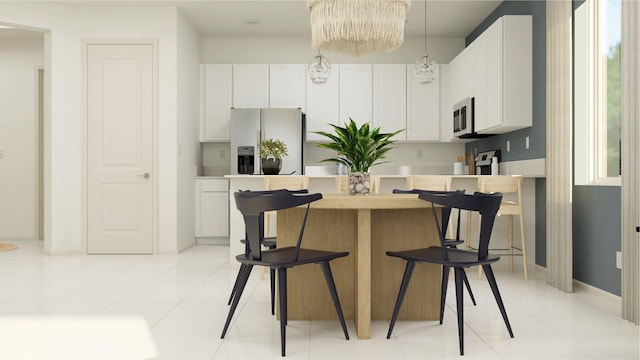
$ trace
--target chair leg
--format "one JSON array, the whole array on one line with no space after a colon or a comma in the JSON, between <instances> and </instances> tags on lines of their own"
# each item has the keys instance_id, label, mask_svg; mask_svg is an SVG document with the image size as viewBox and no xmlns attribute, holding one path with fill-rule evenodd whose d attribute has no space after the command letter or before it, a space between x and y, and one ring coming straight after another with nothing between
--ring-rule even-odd
<instances>
[{"instance_id":1,"label":"chair leg","mask_svg":"<svg viewBox=\"0 0 640 360\"><path fill-rule=\"evenodd\" d=\"M387 339L390 339L391 334L395 325L397 318L399 312L410 281L411 276L415 267L415 262L411 261L407 261L403 277L394 309L387 335Z\"/></svg>"},{"instance_id":2,"label":"chair leg","mask_svg":"<svg viewBox=\"0 0 640 360\"><path fill-rule=\"evenodd\" d=\"M476 302L472 291L469 283L468 278L464 269L463 267L462 270L463 280L468 292L474 306L476 306Z\"/></svg>"},{"instance_id":3,"label":"chair leg","mask_svg":"<svg viewBox=\"0 0 640 360\"><path fill-rule=\"evenodd\" d=\"M510 253L509 260L509 271L513 273L513 215L509 215L508 226L508 231L509 251L509 255Z\"/></svg>"},{"instance_id":4,"label":"chair leg","mask_svg":"<svg viewBox=\"0 0 640 360\"><path fill-rule=\"evenodd\" d=\"M276 273L275 269L271 268L270 269L270 280L271 300L271 311L272 315L275 315L275 291L276 277Z\"/></svg>"},{"instance_id":5,"label":"chair leg","mask_svg":"<svg viewBox=\"0 0 640 360\"><path fill-rule=\"evenodd\" d=\"M443 265L442 270L441 292L440 311L440 324L444 323L443 322L444 311L445 305L446 296L448 285L449 276L450 270L449 272L450 267L446 266Z\"/></svg>"},{"instance_id":6,"label":"chair leg","mask_svg":"<svg viewBox=\"0 0 640 360\"><path fill-rule=\"evenodd\" d=\"M224 339L234 313L236 309L249 277L252 269L254 265L245 265L247 270L241 271L242 275L239 279L240 281L236 290L234 294L234 298L230 308L229 313L224 326L223 331L221 335L221 339Z\"/></svg>"},{"instance_id":7,"label":"chair leg","mask_svg":"<svg viewBox=\"0 0 640 360\"><path fill-rule=\"evenodd\" d=\"M281 354L284 358L286 347L286 336L287 314L287 289L286 268L278 268L278 278L279 298L280 320L281 344Z\"/></svg>"},{"instance_id":8,"label":"chair leg","mask_svg":"<svg viewBox=\"0 0 640 360\"><path fill-rule=\"evenodd\" d=\"M345 336L346 340L349 340L349 336L344 317L337 292L334 279L332 273L329 262L325 261L320 264L322 268L327 285L331 296L333 300L336 311L342 328Z\"/></svg>"},{"instance_id":9,"label":"chair leg","mask_svg":"<svg viewBox=\"0 0 640 360\"><path fill-rule=\"evenodd\" d=\"M463 301L463 268L459 268L454 268L456 292L456 299L457 311L458 327L459 339L460 355L464 355L464 338Z\"/></svg>"},{"instance_id":10,"label":"chair leg","mask_svg":"<svg viewBox=\"0 0 640 360\"><path fill-rule=\"evenodd\" d=\"M524 280L528 280L527 264L526 247L525 239L524 222L522 211L519 216L520 218L520 231L521 235L522 257L523 264Z\"/></svg>"},{"instance_id":11,"label":"chair leg","mask_svg":"<svg viewBox=\"0 0 640 360\"><path fill-rule=\"evenodd\" d=\"M495 298L503 318L508 330L510 337L513 338L514 336L507 315L495 278L494 274L490 265L487 264L482 266Z\"/></svg>"},{"instance_id":12,"label":"chair leg","mask_svg":"<svg viewBox=\"0 0 640 360\"><path fill-rule=\"evenodd\" d=\"M241 264L233 287L228 301L228 305L230 305L231 304L238 286L240 278L242 277L242 273L244 269L245 271L245 264Z\"/></svg>"}]
</instances>

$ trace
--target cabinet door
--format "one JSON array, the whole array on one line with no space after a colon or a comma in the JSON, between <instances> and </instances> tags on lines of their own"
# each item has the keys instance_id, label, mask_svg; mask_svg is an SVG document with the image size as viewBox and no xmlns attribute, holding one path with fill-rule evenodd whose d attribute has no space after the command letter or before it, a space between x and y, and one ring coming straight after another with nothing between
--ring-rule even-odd
<instances>
[{"instance_id":1,"label":"cabinet door","mask_svg":"<svg viewBox=\"0 0 640 360\"><path fill-rule=\"evenodd\" d=\"M233 107L238 108L269 108L269 66L266 64L243 64L233 66Z\"/></svg>"},{"instance_id":2,"label":"cabinet door","mask_svg":"<svg viewBox=\"0 0 640 360\"><path fill-rule=\"evenodd\" d=\"M461 98L456 101L461 101L462 99L474 97L475 96L474 79L475 66L474 63L474 45L473 43L463 50L459 56L460 57L458 65L460 74L459 83L461 87L460 92Z\"/></svg>"},{"instance_id":3,"label":"cabinet door","mask_svg":"<svg viewBox=\"0 0 640 360\"><path fill-rule=\"evenodd\" d=\"M486 117L483 127L476 130L480 132L486 129L490 129L502 125L503 121L503 47L503 35L502 18L500 18L490 26L483 34L486 41L486 61L485 59L486 86L485 90L486 94Z\"/></svg>"},{"instance_id":4,"label":"cabinet door","mask_svg":"<svg viewBox=\"0 0 640 360\"><path fill-rule=\"evenodd\" d=\"M476 132L487 127L487 101L488 97L487 88L488 82L500 81L487 75L487 60L486 31L473 41L474 63L474 131Z\"/></svg>"},{"instance_id":5,"label":"cabinet door","mask_svg":"<svg viewBox=\"0 0 640 360\"><path fill-rule=\"evenodd\" d=\"M403 64L386 64L384 65L373 65L373 126L380 127L382 132L388 133L407 128L407 67ZM402 140L407 138L407 132L405 131L396 136L395 139Z\"/></svg>"},{"instance_id":6,"label":"cabinet door","mask_svg":"<svg viewBox=\"0 0 640 360\"><path fill-rule=\"evenodd\" d=\"M439 100L440 108L439 106L440 132L440 141L447 142L454 140L453 131L453 107L450 98L450 89L451 83L450 79L451 75L451 68L450 64L439 64L438 74L438 78L440 85Z\"/></svg>"},{"instance_id":7,"label":"cabinet door","mask_svg":"<svg viewBox=\"0 0 640 360\"><path fill-rule=\"evenodd\" d=\"M229 222L229 210L228 192L201 192L200 197L200 203L199 212L200 222L196 234L197 237L229 237L229 230L228 226Z\"/></svg>"},{"instance_id":8,"label":"cabinet door","mask_svg":"<svg viewBox=\"0 0 640 360\"><path fill-rule=\"evenodd\" d=\"M306 118L306 128L307 132L306 137L306 141L329 141L326 137L321 136L314 133L316 131L321 131L333 133L333 128L328 124L340 124L339 97L340 70L339 66L332 67L330 75L324 84L314 84L307 76L306 81L306 101L307 105Z\"/></svg>"},{"instance_id":9,"label":"cabinet door","mask_svg":"<svg viewBox=\"0 0 640 360\"><path fill-rule=\"evenodd\" d=\"M305 88L306 66L301 64L280 64L276 65L270 65L269 94L270 108L301 108L304 113L306 111L305 100Z\"/></svg>"},{"instance_id":10,"label":"cabinet door","mask_svg":"<svg viewBox=\"0 0 640 360\"><path fill-rule=\"evenodd\" d=\"M442 69L442 65L439 65L438 74L435 80L427 85L419 82L414 72L414 65L407 65L406 77L407 79L407 125L406 136L407 140L420 141L436 141L440 139L440 120L439 116L440 100L440 76Z\"/></svg>"},{"instance_id":11,"label":"cabinet door","mask_svg":"<svg viewBox=\"0 0 640 360\"><path fill-rule=\"evenodd\" d=\"M372 66L367 64L340 64L340 87L339 94L340 98L339 105L340 110L339 123L343 124L352 118L359 126L372 120Z\"/></svg>"},{"instance_id":12,"label":"cabinet door","mask_svg":"<svg viewBox=\"0 0 640 360\"><path fill-rule=\"evenodd\" d=\"M230 109L232 105L232 66L227 64L207 64L201 66L201 99L202 103L201 110L200 135L200 141L230 141Z\"/></svg>"}]
</instances>

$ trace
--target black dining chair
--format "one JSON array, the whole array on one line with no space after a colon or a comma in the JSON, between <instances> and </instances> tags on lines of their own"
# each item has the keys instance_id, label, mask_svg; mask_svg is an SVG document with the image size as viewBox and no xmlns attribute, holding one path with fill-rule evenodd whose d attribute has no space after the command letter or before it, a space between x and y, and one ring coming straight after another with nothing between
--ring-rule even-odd
<instances>
[{"instance_id":1,"label":"black dining chair","mask_svg":"<svg viewBox=\"0 0 640 360\"><path fill-rule=\"evenodd\" d=\"M271 268L269 269L270 275L270 291L271 313L273 315L275 315L275 290L276 278L275 269ZM267 249L271 250L277 247L277 236L264 236L261 241L261 245ZM239 280L244 269L244 265L241 265L228 300L228 305L231 305L233 298L238 286ZM293 193L300 194L307 194L309 190L305 189L301 189L299 190L289 190ZM247 247L246 240L246 234L245 239L241 239L240 242L245 245L245 252Z\"/></svg>"},{"instance_id":2,"label":"black dining chair","mask_svg":"<svg viewBox=\"0 0 640 360\"><path fill-rule=\"evenodd\" d=\"M393 194L416 194L425 193L438 194L459 193L464 194L465 190L448 191L413 189L412 190L394 189ZM456 249L458 245L464 244L464 240L460 240L460 221L456 221L456 229L455 238L445 238L444 243L446 247ZM448 227L450 222L452 210L451 207L442 207L442 218L441 227L442 233L446 235L448 232ZM474 306L476 306L476 301L465 272L463 272L463 281L465 285ZM457 209L457 218L460 219L460 209Z\"/></svg>"},{"instance_id":3,"label":"black dining chair","mask_svg":"<svg viewBox=\"0 0 640 360\"><path fill-rule=\"evenodd\" d=\"M247 191L234 193L237 208L243 216L245 224L246 236L246 243L245 252L235 257L241 264L238 283L233 295L233 300L220 338L224 339L229 326L253 267L254 265L264 266L277 270L280 319L281 345L281 355L285 357L286 341L287 309L287 269L297 266L315 263L321 266L331 296L344 334L347 341L349 337L331 269L329 262L335 259L348 256L348 252L334 252L301 248L306 223L309 213L309 203L322 199L322 194L301 194L287 190L273 190L271 191ZM281 210L296 207L307 205L305 214L302 221L296 246L285 247L268 250L263 250L261 244L264 237L264 213L268 211Z\"/></svg>"},{"instance_id":4,"label":"black dining chair","mask_svg":"<svg viewBox=\"0 0 640 360\"><path fill-rule=\"evenodd\" d=\"M397 257L406 261L405 271L390 325L387 338L390 338L416 263L432 263L442 265L442 273L440 315L440 323L442 325L448 280L449 267L454 269L456 293L456 301L460 355L464 355L463 312L463 280L466 275L464 269L473 266L482 266L510 336L513 339L513 334L501 296L491 267L491 263L497 262L501 257L488 254L488 248L494 221L502 199L502 193L485 194L476 192L472 196L460 193L451 193L443 194L422 192L418 195L420 199L431 202L434 217L438 230L441 246L433 246L426 248L395 252L387 251L388 256ZM471 251L451 248L446 245L446 238L439 221L446 222L443 217L441 221L436 210L436 205L446 208L467 210L481 214L481 226L479 238L479 246L477 251Z\"/></svg>"}]
</instances>

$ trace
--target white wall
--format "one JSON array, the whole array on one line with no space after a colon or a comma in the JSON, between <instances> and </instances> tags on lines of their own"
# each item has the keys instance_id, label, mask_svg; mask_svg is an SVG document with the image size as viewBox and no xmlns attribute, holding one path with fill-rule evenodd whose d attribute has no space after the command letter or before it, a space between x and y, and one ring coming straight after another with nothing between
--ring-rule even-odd
<instances>
[{"instance_id":1,"label":"white wall","mask_svg":"<svg viewBox=\"0 0 640 360\"><path fill-rule=\"evenodd\" d=\"M172 6L143 7L97 6L75 6L42 2L21 2L8 5L0 3L0 22L51 31L45 37L45 67L47 71L45 95L47 101L45 105L45 251L51 253L83 253L86 248L86 224L83 209L84 138L82 78L83 40L102 40L135 39L158 40L158 134L158 181L159 186L158 241L158 252L177 252L177 218L177 182L176 178L177 158L177 90L177 39L177 9Z\"/></svg>"},{"instance_id":2,"label":"white wall","mask_svg":"<svg viewBox=\"0 0 640 360\"><path fill-rule=\"evenodd\" d=\"M37 216L37 91L37 77L36 68L44 66L44 37L37 38L0 38L0 77L2 86L0 86L0 151L3 155L0 159L0 239L14 240L18 239L37 240L36 220Z\"/></svg>"},{"instance_id":3,"label":"white wall","mask_svg":"<svg viewBox=\"0 0 640 360\"><path fill-rule=\"evenodd\" d=\"M178 128L177 137L178 144L177 185L177 250L182 250L195 244L195 183L194 179L196 166L203 163L199 143L199 125L200 77L199 68L202 42L200 36L190 23L185 19L181 12L177 12L177 70L178 78L177 97L178 111L177 124Z\"/></svg>"}]
</instances>

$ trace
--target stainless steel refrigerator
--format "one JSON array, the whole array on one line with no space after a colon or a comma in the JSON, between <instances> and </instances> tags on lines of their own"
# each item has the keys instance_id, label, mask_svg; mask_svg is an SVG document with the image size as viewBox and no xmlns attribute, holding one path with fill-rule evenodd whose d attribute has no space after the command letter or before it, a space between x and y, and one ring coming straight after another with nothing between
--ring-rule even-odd
<instances>
[{"instance_id":1,"label":"stainless steel refrigerator","mask_svg":"<svg viewBox=\"0 0 640 360\"><path fill-rule=\"evenodd\" d=\"M304 144L304 115L300 109L291 109L271 108L269 109L231 109L231 174L262 174L261 170L258 143L263 140L269 138L282 140L287 146L288 156L283 157L280 175L294 174L298 175L303 174L304 164L304 156L303 152ZM254 171L250 171L250 164Z\"/></svg>"}]
</instances>

